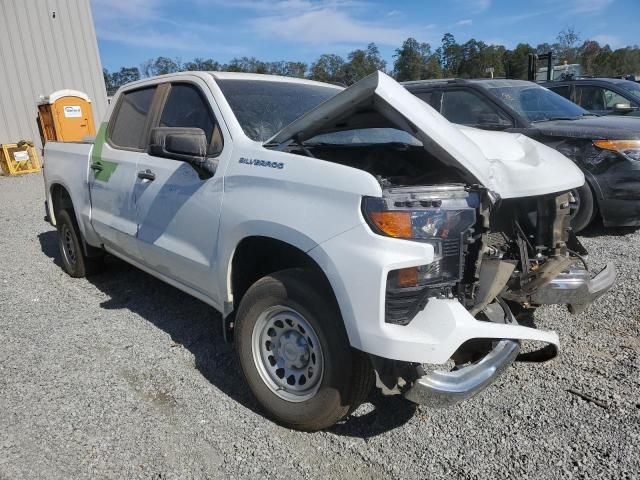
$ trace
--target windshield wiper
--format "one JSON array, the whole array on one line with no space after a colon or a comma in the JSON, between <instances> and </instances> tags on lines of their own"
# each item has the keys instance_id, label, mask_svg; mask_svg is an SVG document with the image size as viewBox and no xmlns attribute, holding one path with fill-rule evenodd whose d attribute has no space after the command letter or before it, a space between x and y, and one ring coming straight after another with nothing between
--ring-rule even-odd
<instances>
[{"instance_id":1,"label":"windshield wiper","mask_svg":"<svg viewBox=\"0 0 640 480\"><path fill-rule=\"evenodd\" d=\"M576 120L582 117L580 116L571 117L565 116L557 116L553 117L542 119L532 121L531 123L537 123L549 121L564 120Z\"/></svg>"}]
</instances>

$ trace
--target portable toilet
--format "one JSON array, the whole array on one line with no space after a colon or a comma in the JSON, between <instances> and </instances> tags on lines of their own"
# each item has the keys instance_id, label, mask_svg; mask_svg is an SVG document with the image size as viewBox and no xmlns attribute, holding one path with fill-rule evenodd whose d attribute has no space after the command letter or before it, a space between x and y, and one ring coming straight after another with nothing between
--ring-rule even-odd
<instances>
[{"instance_id":1,"label":"portable toilet","mask_svg":"<svg viewBox=\"0 0 640 480\"><path fill-rule=\"evenodd\" d=\"M38 106L38 118L43 146L47 141L70 142L82 141L86 136L95 136L95 130L91 102L87 94L79 91L65 89L54 92L47 96L41 96Z\"/></svg>"}]
</instances>

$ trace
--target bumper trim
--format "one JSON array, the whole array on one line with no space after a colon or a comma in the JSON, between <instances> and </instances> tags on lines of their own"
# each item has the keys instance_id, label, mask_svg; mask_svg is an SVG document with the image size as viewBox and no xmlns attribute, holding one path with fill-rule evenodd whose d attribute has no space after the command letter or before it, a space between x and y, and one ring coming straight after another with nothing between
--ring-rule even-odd
<instances>
[{"instance_id":1,"label":"bumper trim","mask_svg":"<svg viewBox=\"0 0 640 480\"><path fill-rule=\"evenodd\" d=\"M455 371L446 372L440 371L435 371L420 378L408 389L404 395L407 399L415 403L432 407L447 407L461 402L477 394L490 384L510 365L515 361L520 349L519 341L506 339L499 341L492 351L476 363Z\"/></svg>"},{"instance_id":2,"label":"bumper trim","mask_svg":"<svg viewBox=\"0 0 640 480\"><path fill-rule=\"evenodd\" d=\"M568 304L571 313L579 313L594 301L609 290L615 282L616 272L614 265L610 262L595 277L590 278L589 272L581 268L572 268L567 272L559 274L548 284L531 295L531 301L535 304Z\"/></svg>"}]
</instances>

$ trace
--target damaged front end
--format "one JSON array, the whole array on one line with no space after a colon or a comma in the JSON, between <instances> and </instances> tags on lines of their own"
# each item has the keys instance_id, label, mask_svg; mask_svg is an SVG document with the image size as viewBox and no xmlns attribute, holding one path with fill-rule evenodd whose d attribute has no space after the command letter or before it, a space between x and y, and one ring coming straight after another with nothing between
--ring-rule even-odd
<instances>
[{"instance_id":1,"label":"damaged front end","mask_svg":"<svg viewBox=\"0 0 640 480\"><path fill-rule=\"evenodd\" d=\"M586 268L584 250L569 227L569 192L585 183L584 176L574 163L554 150L519 134L486 131L456 126L384 74L378 71L334 96L275 134L264 146L268 148L311 157L365 171L378 180L380 195L363 197L361 213L369 227L363 233L357 227L321 245L327 259L341 259L342 281L349 284L340 297L348 300L343 311L352 346L370 354L377 376L377 384L385 394L402 394L412 401L437 406L453 404L472 396L492 382L513 360L544 361L557 356L558 334L531 327L533 309L542 304L566 304L577 313L612 286L616 274L610 265L593 278ZM531 352L520 353L520 340L542 343L546 346ZM449 371L434 370L427 365L449 365ZM379 305L370 298L379 291L384 297Z\"/></svg>"},{"instance_id":2,"label":"damaged front end","mask_svg":"<svg viewBox=\"0 0 640 480\"><path fill-rule=\"evenodd\" d=\"M587 268L584 249L569 227L569 194L565 193L526 198L501 200L482 187L457 184L419 187L392 187L384 190L382 199L365 199L363 211L372 228L381 234L431 243L434 247L434 261L427 265L393 270L388 274L385 304L386 322L405 326L434 299L456 299L478 320L508 325L530 324L535 307L546 304L566 304L573 313L581 311L613 286L615 271L611 264L593 277ZM517 339L483 338L466 341L451 357L451 371L429 370L423 365L403 363L374 358L379 386L388 394L401 393L414 402L436 406L446 406L462 401L477 393L489 384L514 360L544 362L557 355L557 346L551 343L538 350L522 353Z\"/></svg>"}]
</instances>

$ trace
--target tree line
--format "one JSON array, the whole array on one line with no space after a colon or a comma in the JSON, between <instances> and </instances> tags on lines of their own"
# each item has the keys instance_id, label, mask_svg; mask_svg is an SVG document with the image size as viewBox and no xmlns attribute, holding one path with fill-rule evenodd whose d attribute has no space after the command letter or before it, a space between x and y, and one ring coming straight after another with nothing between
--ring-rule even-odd
<instances>
[{"instance_id":1,"label":"tree line","mask_svg":"<svg viewBox=\"0 0 640 480\"><path fill-rule=\"evenodd\" d=\"M211 59L198 58L185 62L180 59L161 56L147 60L138 67L123 67L118 71L110 72L104 68L104 77L108 94L112 95L122 85L142 78L181 71L194 71L198 70L242 72L280 75L304 78L348 86L377 70L385 71L400 81L440 78L486 78L491 70L495 77L526 79L529 53L543 54L552 51L557 55L557 63L581 63L585 75L602 76L616 76L640 73L640 49L637 45L614 50L608 45L601 45L595 40L582 41L573 28L567 28L559 33L554 44L542 43L536 46L521 43L511 50L501 45L489 45L473 38L462 44L457 42L452 34L448 33L443 36L440 46L434 49L430 44L409 37L395 52L392 65L387 70L387 63L381 56L377 46L372 42L364 49L353 50L345 58L335 54L324 54L311 63L292 61L265 62L253 57L240 57L223 64Z\"/></svg>"}]
</instances>

